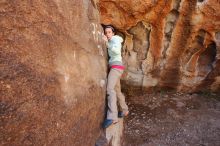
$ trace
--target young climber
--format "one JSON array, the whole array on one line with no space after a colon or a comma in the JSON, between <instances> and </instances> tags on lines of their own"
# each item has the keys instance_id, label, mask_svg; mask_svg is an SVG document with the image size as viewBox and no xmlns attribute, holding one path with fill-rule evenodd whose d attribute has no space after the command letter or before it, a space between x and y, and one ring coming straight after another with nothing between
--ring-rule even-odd
<instances>
[{"instance_id":1,"label":"young climber","mask_svg":"<svg viewBox=\"0 0 220 146\"><path fill-rule=\"evenodd\" d=\"M107 117L104 122L103 124L103 128L106 128L113 124L117 123L118 121L118 117L121 118L128 115L129 111L128 110L128 106L126 105L125 98L121 91L120 79L124 70L124 67L122 62L121 51L123 39L119 36L115 34L115 30L113 26L109 25L108 25L104 27L104 32L105 34L103 38L106 43L108 49L109 61L109 66L110 70L108 76L107 84L108 106ZM117 101L119 104L119 112L118 110L117 105Z\"/></svg>"}]
</instances>

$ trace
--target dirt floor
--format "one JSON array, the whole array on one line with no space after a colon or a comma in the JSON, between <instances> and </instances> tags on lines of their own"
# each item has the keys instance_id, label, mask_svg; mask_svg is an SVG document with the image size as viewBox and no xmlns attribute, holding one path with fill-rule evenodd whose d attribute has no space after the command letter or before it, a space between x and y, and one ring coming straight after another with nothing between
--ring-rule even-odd
<instances>
[{"instance_id":1,"label":"dirt floor","mask_svg":"<svg viewBox=\"0 0 220 146\"><path fill-rule=\"evenodd\" d=\"M130 114L125 120L125 128L124 133L123 146L220 146L220 104L219 95L208 93L210 94L194 94L172 93L157 93L153 94L148 94L141 96L129 97L127 101L130 109Z\"/></svg>"}]
</instances>

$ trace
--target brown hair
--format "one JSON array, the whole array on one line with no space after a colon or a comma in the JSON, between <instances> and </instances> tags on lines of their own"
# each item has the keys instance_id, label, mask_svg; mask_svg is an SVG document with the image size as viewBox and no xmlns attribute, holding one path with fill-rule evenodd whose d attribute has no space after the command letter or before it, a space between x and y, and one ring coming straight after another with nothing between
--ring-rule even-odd
<instances>
[{"instance_id":1,"label":"brown hair","mask_svg":"<svg viewBox=\"0 0 220 146\"><path fill-rule=\"evenodd\" d=\"M104 32L106 28L111 28L113 33L115 33L115 28L111 25L105 25L104 28Z\"/></svg>"}]
</instances>

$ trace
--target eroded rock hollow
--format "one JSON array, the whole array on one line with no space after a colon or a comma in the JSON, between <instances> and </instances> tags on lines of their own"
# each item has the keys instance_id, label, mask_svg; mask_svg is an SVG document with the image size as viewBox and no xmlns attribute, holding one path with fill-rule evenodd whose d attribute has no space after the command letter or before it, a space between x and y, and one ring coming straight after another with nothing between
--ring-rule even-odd
<instances>
[{"instance_id":1,"label":"eroded rock hollow","mask_svg":"<svg viewBox=\"0 0 220 146\"><path fill-rule=\"evenodd\" d=\"M127 66L127 74L124 78L124 80L128 85L141 87L143 89L153 89L157 88L172 89L188 92L203 90L210 90L218 92L220 91L220 69L219 71L220 63L219 57L220 53L220 0L191 0L193 1L185 0L122 0L118 1L114 0L100 0L99 6L102 17L101 22L104 24L112 24L123 34L125 39L123 52L126 68Z\"/></svg>"}]
</instances>

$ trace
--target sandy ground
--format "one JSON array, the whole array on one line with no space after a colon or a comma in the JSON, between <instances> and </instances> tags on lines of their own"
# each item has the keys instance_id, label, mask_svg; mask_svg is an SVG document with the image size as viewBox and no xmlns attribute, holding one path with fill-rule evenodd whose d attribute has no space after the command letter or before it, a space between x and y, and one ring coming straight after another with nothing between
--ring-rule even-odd
<instances>
[{"instance_id":1,"label":"sandy ground","mask_svg":"<svg viewBox=\"0 0 220 146\"><path fill-rule=\"evenodd\" d=\"M220 146L220 106L219 95L211 94L194 94L172 93L158 93L154 94L148 94L141 96L128 97L128 103L130 110L130 114L125 120L125 126L124 133L123 146Z\"/></svg>"}]
</instances>

